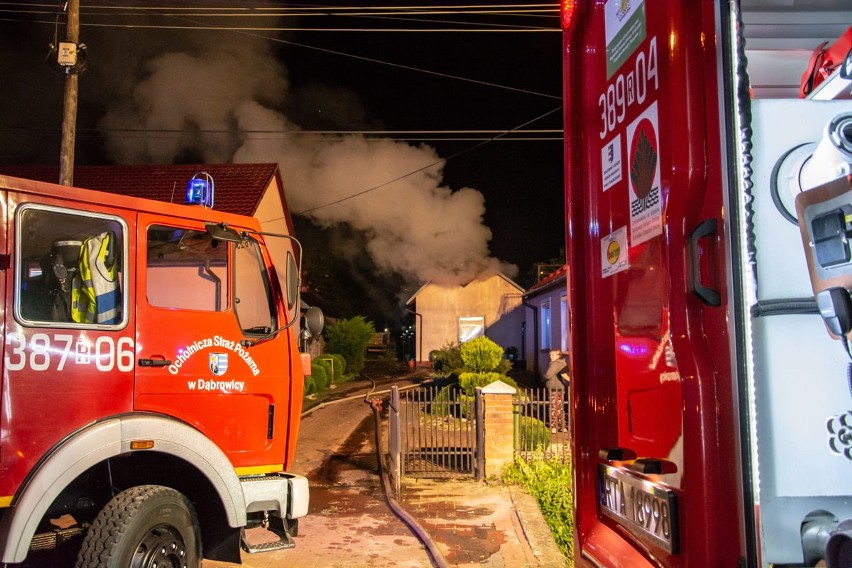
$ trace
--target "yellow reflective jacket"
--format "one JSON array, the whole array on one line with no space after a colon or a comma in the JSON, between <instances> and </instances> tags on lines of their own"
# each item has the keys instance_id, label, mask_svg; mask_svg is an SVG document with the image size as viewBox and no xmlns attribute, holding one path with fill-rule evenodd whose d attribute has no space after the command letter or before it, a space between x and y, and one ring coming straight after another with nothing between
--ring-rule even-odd
<instances>
[{"instance_id":1,"label":"yellow reflective jacket","mask_svg":"<svg viewBox=\"0 0 852 568\"><path fill-rule=\"evenodd\" d=\"M110 253L115 244L115 235L108 231L88 238L82 243L78 272L72 283L72 294L71 313L73 321L81 323L94 323L112 324L120 322L120 293L118 285L116 255Z\"/></svg>"}]
</instances>

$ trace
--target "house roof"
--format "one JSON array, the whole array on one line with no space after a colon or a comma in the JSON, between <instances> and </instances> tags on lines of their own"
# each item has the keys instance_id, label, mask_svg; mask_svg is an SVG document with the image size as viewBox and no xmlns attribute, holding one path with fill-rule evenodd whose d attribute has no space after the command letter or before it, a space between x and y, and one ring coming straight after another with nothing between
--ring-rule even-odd
<instances>
[{"instance_id":1,"label":"house roof","mask_svg":"<svg viewBox=\"0 0 852 568\"><path fill-rule=\"evenodd\" d=\"M567 271L567 265L562 265L562 266L529 288L524 295L524 299L534 297L547 291L565 282Z\"/></svg>"},{"instance_id":2,"label":"house roof","mask_svg":"<svg viewBox=\"0 0 852 568\"><path fill-rule=\"evenodd\" d=\"M74 186L118 194L183 204L187 182L197 173L206 172L213 178L215 186L215 206L217 210L249 216L253 216L267 188L276 179L283 198L283 189L277 164L273 163L252 164L137 165L84 166L80 165L74 167ZM59 166L0 166L0 173L16 177L54 183L59 179ZM288 214L288 225L292 225Z\"/></svg>"},{"instance_id":3,"label":"house roof","mask_svg":"<svg viewBox=\"0 0 852 568\"><path fill-rule=\"evenodd\" d=\"M525 292L523 288L505 275L501 273L496 273L484 279L477 278L463 285L453 286L455 288L464 288L475 282L480 282L494 277L498 277L504 280L517 289L522 293ZM424 284L406 301L406 305L413 303L417 296L425 289L433 285L433 282L429 281Z\"/></svg>"}]
</instances>

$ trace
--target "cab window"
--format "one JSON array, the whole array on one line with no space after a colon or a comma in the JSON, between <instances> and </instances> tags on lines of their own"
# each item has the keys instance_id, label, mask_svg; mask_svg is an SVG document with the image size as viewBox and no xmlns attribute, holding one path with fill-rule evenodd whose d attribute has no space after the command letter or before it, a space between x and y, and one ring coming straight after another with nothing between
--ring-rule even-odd
<instances>
[{"instance_id":1,"label":"cab window","mask_svg":"<svg viewBox=\"0 0 852 568\"><path fill-rule=\"evenodd\" d=\"M235 244L213 238L207 231L155 225L148 229L146 283L148 303L156 307L215 312L224 312L232 306L245 334L267 334L275 329L277 319L270 291L268 276L258 243L251 239Z\"/></svg>"},{"instance_id":2,"label":"cab window","mask_svg":"<svg viewBox=\"0 0 852 568\"><path fill-rule=\"evenodd\" d=\"M16 317L27 325L49 324L56 327L101 326L122 326L126 320L126 304L124 298L126 267L126 226L121 218L41 205L27 204L18 208L16 228Z\"/></svg>"},{"instance_id":3,"label":"cab window","mask_svg":"<svg viewBox=\"0 0 852 568\"><path fill-rule=\"evenodd\" d=\"M146 280L147 299L151 306L204 311L225 311L228 307L228 243L215 240L205 231L155 225L148 228L147 243L147 261Z\"/></svg>"},{"instance_id":4,"label":"cab window","mask_svg":"<svg viewBox=\"0 0 852 568\"><path fill-rule=\"evenodd\" d=\"M242 330L249 334L269 334L277 327L276 323L277 319L270 290L267 271L257 242L250 239L236 246L235 261L235 308Z\"/></svg>"}]
</instances>

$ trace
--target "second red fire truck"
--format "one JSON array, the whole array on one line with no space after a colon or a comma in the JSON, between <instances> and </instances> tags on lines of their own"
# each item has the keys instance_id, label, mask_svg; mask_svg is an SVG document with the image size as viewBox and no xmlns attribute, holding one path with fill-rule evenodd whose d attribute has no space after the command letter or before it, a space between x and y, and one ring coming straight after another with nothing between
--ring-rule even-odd
<instances>
[{"instance_id":1,"label":"second red fire truck","mask_svg":"<svg viewBox=\"0 0 852 568\"><path fill-rule=\"evenodd\" d=\"M201 178L189 180L187 196L194 205L178 205L0 176L0 209L4 229L0 234L0 295L2 299L3 351L0 387L0 563L16 564L57 546L78 548L77 567L199 566L202 556L238 562L244 526L263 525L277 535L270 544L254 544L244 538L241 545L254 551L292 546L298 520L308 512L307 478L287 472L294 458L303 393L303 364L298 344L300 246L290 235L268 235L254 218L214 211L211 189ZM277 239L281 258L273 265L270 240ZM322 317L307 315L316 334Z\"/></svg>"},{"instance_id":2,"label":"second red fire truck","mask_svg":"<svg viewBox=\"0 0 852 568\"><path fill-rule=\"evenodd\" d=\"M852 176L852 30L852 7L846 2L599 0L562 3L565 125L565 180L575 469L575 559L577 566L760 567L852 566L852 362L847 336L852 328ZM776 76L795 64L795 88L788 94ZM804 46L800 38L819 37L830 29L831 40Z\"/></svg>"}]
</instances>

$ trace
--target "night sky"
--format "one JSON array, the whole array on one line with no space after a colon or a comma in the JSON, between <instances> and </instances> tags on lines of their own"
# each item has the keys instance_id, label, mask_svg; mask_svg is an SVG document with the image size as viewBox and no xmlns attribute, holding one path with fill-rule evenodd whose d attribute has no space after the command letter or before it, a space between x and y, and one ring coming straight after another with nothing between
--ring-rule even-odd
<instances>
[{"instance_id":1,"label":"night sky","mask_svg":"<svg viewBox=\"0 0 852 568\"><path fill-rule=\"evenodd\" d=\"M353 4L289 4L274 2L157 2L156 6L179 6L190 10L126 12L133 2L82 0L80 39L87 47L87 70L81 75L76 156L77 164L199 162L230 161L274 161L272 150L255 146L253 153L212 130L237 130L249 123L247 111L213 110L221 99L241 108L246 101L303 132L385 131L390 133L367 138L396 140L391 149L383 142L362 149L377 161L362 181L352 169L340 173L352 185L335 187L324 201L308 201L298 196L300 184L321 183L331 175L298 171L282 157L282 175L292 211L308 210L392 180L436 157L447 161L429 177L431 188L413 176L411 187L391 186L345 201L345 210L354 211L379 209L365 200L393 209L404 224L429 223L429 210L446 206L457 213L470 205L472 230L481 222L491 231L490 241L480 231L470 238L474 250L482 237L489 253L525 287L534 262L546 262L561 255L564 244L561 134L541 134L550 140L524 141L503 132L518 128L561 130L561 43L556 6L529 2L513 4L514 13L487 14L470 6L461 14L456 6L420 15L397 9L361 16L345 9ZM0 3L0 45L3 49L0 118L0 164L54 164L58 163L64 79L45 63L55 31L64 40L64 18L50 2L36 13L20 14L20 4ZM384 288L380 309L388 311L444 267L439 261L431 272L409 261L397 263L378 257L351 263L364 289L346 292L370 300L369 287ZM178 106L180 116L164 117L173 112L168 104L145 115L137 98L169 82L182 84L177 93L197 93L198 108L192 108L192 98ZM198 144L186 143L167 156L127 149L152 131L171 132L182 129L192 132ZM327 9L302 13L299 17L245 17L251 10L235 12L241 17L209 18L209 7L232 8L302 7ZM168 72L162 55L191 53L186 69L194 70L232 56L237 60L235 73L223 66L215 76L180 71L177 60ZM335 241L353 233L332 226L350 221L343 214L310 220L325 230L323 249L347 255ZM384 229L362 218L353 225L367 242ZM429 238L392 251L397 257L422 249ZM139 131L117 135L109 128L130 123ZM327 155L314 145L304 163ZM484 214L476 214L475 199L477 191L484 199ZM463 264L470 268L479 262L469 250ZM383 246L408 237L394 234L381 241ZM118 105L136 100L135 115ZM453 267L454 274L464 281L470 273ZM457 249L436 253L435 258L452 257ZM299 29L270 31L257 29L266 26ZM428 130L454 131L438 135L419 133ZM166 26L193 27L189 30L162 29ZM293 148L287 147L287 156L295 161ZM467 187L476 191L452 196ZM157 112L163 120L147 120ZM381 28L409 31L369 31ZM494 131L467 134L458 131Z\"/></svg>"}]
</instances>

